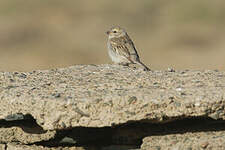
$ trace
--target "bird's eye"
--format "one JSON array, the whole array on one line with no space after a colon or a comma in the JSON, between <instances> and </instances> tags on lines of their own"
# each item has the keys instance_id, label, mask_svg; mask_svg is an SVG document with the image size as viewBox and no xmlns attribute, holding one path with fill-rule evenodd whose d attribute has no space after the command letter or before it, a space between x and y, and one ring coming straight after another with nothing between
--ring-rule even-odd
<instances>
[{"instance_id":1,"label":"bird's eye","mask_svg":"<svg viewBox=\"0 0 225 150\"><path fill-rule=\"evenodd\" d=\"M116 29L115 31L114 29L113 33L117 33Z\"/></svg>"}]
</instances>

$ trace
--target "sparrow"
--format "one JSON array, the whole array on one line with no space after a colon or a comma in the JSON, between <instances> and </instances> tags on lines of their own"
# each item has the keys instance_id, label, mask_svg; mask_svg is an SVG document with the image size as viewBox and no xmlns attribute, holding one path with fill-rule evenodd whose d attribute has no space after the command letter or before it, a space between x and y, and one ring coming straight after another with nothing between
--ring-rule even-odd
<instances>
[{"instance_id":1,"label":"sparrow","mask_svg":"<svg viewBox=\"0 0 225 150\"><path fill-rule=\"evenodd\" d=\"M138 54L133 42L125 30L119 26L113 26L113 27L105 33L108 35L108 39L107 43L108 53L111 59L114 63L122 65L137 64L144 68L145 71L150 71L150 70L146 65L141 62Z\"/></svg>"}]
</instances>

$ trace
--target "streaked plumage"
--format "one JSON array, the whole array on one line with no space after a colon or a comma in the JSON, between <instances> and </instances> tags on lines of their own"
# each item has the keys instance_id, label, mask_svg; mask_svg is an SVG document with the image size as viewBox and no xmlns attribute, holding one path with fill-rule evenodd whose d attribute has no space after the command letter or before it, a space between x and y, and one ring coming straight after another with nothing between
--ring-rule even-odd
<instances>
[{"instance_id":1,"label":"streaked plumage","mask_svg":"<svg viewBox=\"0 0 225 150\"><path fill-rule=\"evenodd\" d=\"M150 69L141 62L138 54L133 42L132 41L125 30L118 26L114 26L108 31L107 32L108 36L108 40L107 44L108 48L108 52L110 57L114 63L125 65L134 64L138 64L145 68L143 69L149 71Z\"/></svg>"}]
</instances>

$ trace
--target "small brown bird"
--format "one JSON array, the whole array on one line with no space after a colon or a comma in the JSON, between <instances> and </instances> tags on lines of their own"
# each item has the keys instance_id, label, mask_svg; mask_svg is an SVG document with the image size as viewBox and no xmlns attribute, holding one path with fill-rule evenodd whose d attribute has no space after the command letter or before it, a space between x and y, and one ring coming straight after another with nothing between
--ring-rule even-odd
<instances>
[{"instance_id":1,"label":"small brown bird","mask_svg":"<svg viewBox=\"0 0 225 150\"><path fill-rule=\"evenodd\" d=\"M137 64L145 68L144 69L144 70L149 71L150 69L145 65L141 62L138 54L133 42L132 41L125 30L118 26L115 26L110 29L110 30L106 32L108 36L108 43L107 41L108 51L109 55L113 62L118 64L125 65L133 64Z\"/></svg>"}]
</instances>

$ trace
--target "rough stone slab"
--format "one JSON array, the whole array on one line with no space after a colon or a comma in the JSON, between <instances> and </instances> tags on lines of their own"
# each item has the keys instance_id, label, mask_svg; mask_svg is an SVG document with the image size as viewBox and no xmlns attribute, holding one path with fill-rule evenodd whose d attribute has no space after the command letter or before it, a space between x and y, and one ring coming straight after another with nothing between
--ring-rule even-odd
<instances>
[{"instance_id":1,"label":"rough stone slab","mask_svg":"<svg viewBox=\"0 0 225 150\"><path fill-rule=\"evenodd\" d=\"M176 134L160 136L153 136L144 138L143 143L141 147L141 149L146 150L160 150L158 149L165 150L172 150L170 149L179 150L203 150L201 149L208 150L224 150L225 148L225 131L220 131L214 132L210 131L212 132L199 132L191 133L191 132L183 134Z\"/></svg>"},{"instance_id":2,"label":"rough stone slab","mask_svg":"<svg viewBox=\"0 0 225 150\"><path fill-rule=\"evenodd\" d=\"M216 119L225 119L224 112L225 98L225 73L216 71L204 70L206 71L175 71L171 70L165 71L154 71L146 72L141 69L137 69L114 65L78 65L73 67L40 71L26 72L0 72L0 119L7 119L16 114L29 114L33 116L41 127L45 130L51 130L62 129L81 126L86 127L99 127L117 125L133 121L146 120L150 122L167 122L175 119L196 116L206 116Z\"/></svg>"},{"instance_id":3,"label":"rough stone slab","mask_svg":"<svg viewBox=\"0 0 225 150\"><path fill-rule=\"evenodd\" d=\"M46 141L55 137L56 131L48 131L45 133L40 134L28 133L24 131L21 128L17 127L12 127L10 128L0 128L0 142L3 143L15 142L16 141L25 144L33 143L42 141Z\"/></svg>"}]
</instances>

